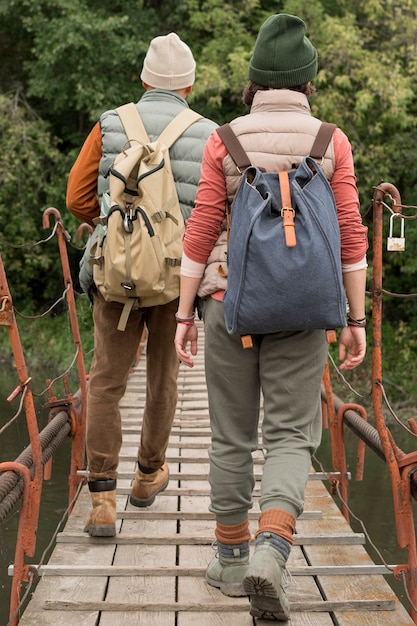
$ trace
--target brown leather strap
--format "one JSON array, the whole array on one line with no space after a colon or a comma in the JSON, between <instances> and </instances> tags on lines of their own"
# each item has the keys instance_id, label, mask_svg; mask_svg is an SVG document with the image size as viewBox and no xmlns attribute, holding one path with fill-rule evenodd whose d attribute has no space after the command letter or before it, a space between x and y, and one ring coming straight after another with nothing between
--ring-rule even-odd
<instances>
[{"instance_id":1,"label":"brown leather strap","mask_svg":"<svg viewBox=\"0 0 417 626\"><path fill-rule=\"evenodd\" d=\"M326 122L322 122L318 133L311 149L310 154L311 157L316 160L321 160L325 154L334 132L336 125L331 123Z\"/></svg>"},{"instance_id":2,"label":"brown leather strap","mask_svg":"<svg viewBox=\"0 0 417 626\"><path fill-rule=\"evenodd\" d=\"M240 143L230 125L227 123L216 129L230 155L240 171L243 171L251 165L249 158ZM334 132L336 125L328 122L322 122L318 133L316 137L309 155L316 160L321 160L325 154Z\"/></svg>"},{"instance_id":3,"label":"brown leather strap","mask_svg":"<svg viewBox=\"0 0 417 626\"><path fill-rule=\"evenodd\" d=\"M281 201L282 206L281 213L283 220L283 225L285 240L287 247L293 247L296 245L296 241L294 217L294 210L291 204L290 186L288 172L286 171L280 171L278 172L280 187Z\"/></svg>"},{"instance_id":4,"label":"brown leather strap","mask_svg":"<svg viewBox=\"0 0 417 626\"><path fill-rule=\"evenodd\" d=\"M278 173L280 185L281 201L282 208L292 208L290 190L288 171L279 171Z\"/></svg>"},{"instance_id":5,"label":"brown leather strap","mask_svg":"<svg viewBox=\"0 0 417 626\"><path fill-rule=\"evenodd\" d=\"M234 132L228 123L216 129L231 157L237 166L240 172L242 172L251 165L249 158L240 143Z\"/></svg>"}]
</instances>

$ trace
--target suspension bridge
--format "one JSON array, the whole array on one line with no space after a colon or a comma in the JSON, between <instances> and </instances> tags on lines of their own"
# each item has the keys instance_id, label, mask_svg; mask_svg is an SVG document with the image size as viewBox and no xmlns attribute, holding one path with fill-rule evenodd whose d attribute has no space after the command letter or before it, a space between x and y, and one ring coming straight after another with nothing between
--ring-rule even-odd
<instances>
[{"instance_id":1,"label":"suspension bridge","mask_svg":"<svg viewBox=\"0 0 417 626\"><path fill-rule=\"evenodd\" d=\"M8 567L12 581L9 626L73 624L186 625L190 623L240 625L253 624L247 598L229 598L205 583L205 569L213 555L214 519L208 510L209 490L207 479L210 433L204 371L204 344L202 327L199 333L200 347L196 365L191 371L181 367L177 411L167 456L171 477L169 485L149 509L138 510L127 502L134 473L145 391L146 334L120 408L123 422L123 444L117 490L117 534L111 538L91 538L82 531L90 506L84 462L85 400L88 382L77 321L75 297L65 249L65 233L59 213L53 208L44 213L44 227L53 215L59 243L80 387L73 393L67 385L65 398L59 399L49 390L50 422L41 432L37 423L30 382L4 268L0 257L0 324L8 329L19 381L10 399L20 396L31 443L17 459L0 463L0 522L18 505L20 513L14 562ZM382 296L381 262L376 247L381 246L382 231L378 219L385 196L393 202L393 212L401 214L400 196L392 184L376 187L374 198L374 239L372 331L375 335L372 378L373 384L374 425L369 423L362 406L343 403L333 392L329 368L324 371L322 393L323 419L331 434L334 467L331 472L311 471L306 494L306 509L297 522L294 546L288 563L289 581L287 591L291 606L292 626L403 626L417 624L417 567L413 509L416 487L417 453L405 454L396 445L384 419L380 343ZM398 545L407 551L407 564L375 564L366 551L366 536L352 531L349 521L348 478L343 428L350 428L359 439L358 473L362 474L365 445L386 461L391 476ZM64 439L70 437L72 446L69 473L69 515L64 529L56 535L53 551L48 563L33 563L43 480L51 458ZM255 505L249 516L252 532L256 527L263 458L261 446L253 456L256 469ZM385 579L392 576L403 582L410 603L406 610ZM326 482L337 493L340 507L325 486ZM410 431L416 435L417 427L410 421Z\"/></svg>"}]
</instances>

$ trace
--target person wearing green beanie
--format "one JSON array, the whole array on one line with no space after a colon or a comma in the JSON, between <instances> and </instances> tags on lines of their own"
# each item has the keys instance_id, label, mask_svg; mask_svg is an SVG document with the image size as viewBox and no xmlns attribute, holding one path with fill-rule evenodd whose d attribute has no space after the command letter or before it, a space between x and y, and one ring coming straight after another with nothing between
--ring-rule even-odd
<instances>
[{"instance_id":1,"label":"person wearing green beanie","mask_svg":"<svg viewBox=\"0 0 417 626\"><path fill-rule=\"evenodd\" d=\"M304 84L314 79L318 70L317 51L306 36L306 25L300 18L285 14L278 14L268 18L259 31L254 50L249 67L249 79L253 82L265 87L276 88L287 88Z\"/></svg>"},{"instance_id":2,"label":"person wearing green beanie","mask_svg":"<svg viewBox=\"0 0 417 626\"><path fill-rule=\"evenodd\" d=\"M286 564L290 555L297 519L304 509L304 494L313 455L321 441L321 383L328 350L326 332L321 330L281 332L252 335L252 348L243 349L240 336L228 333L224 319L223 296L227 286L227 235L225 206L232 203L242 174L228 153L218 132L214 131L208 139L204 153L196 202L186 226L181 272L181 287L175 342L178 359L191 368L197 351L197 329L193 322L196 294L202 299L205 340L205 367L211 429L210 464L210 509L216 517L215 533L217 553L206 569L206 581L228 596L250 596L250 615L263 619L288 621L291 607L284 588ZM310 152L322 121L312 116L308 98L316 92L312 82L318 71L318 53L306 35L306 24L298 17L282 13L270 16L260 28L248 69L249 81L243 91L243 100L251 111L229 122L252 165L267 172L294 170ZM333 190L339 222L343 279L349 306L349 318L339 337L340 370L351 370L362 362L366 352L365 301L367 230L362 223L351 148L348 137L337 127L322 161L322 168ZM264 458L259 501L253 499L254 478L253 450L263 450ZM259 504L257 527L251 529L248 511ZM262 396L263 417L260 443L258 437ZM250 540L253 532L256 540L254 553L250 557Z\"/></svg>"}]
</instances>

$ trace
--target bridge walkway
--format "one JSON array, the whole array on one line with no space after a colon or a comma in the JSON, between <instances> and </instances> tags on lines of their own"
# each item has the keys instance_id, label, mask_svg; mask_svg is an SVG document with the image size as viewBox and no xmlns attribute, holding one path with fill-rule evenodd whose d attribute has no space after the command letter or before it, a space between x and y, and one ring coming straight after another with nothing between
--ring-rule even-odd
<instances>
[{"instance_id":1,"label":"bridge walkway","mask_svg":"<svg viewBox=\"0 0 417 626\"><path fill-rule=\"evenodd\" d=\"M136 453L145 394L145 365L143 357L132 372L121 408L123 423L123 443L117 492L117 535L113 538L90 538L82 531L90 506L89 491L84 486L64 530L59 534L49 562L38 569L41 578L29 603L19 622L21 626L137 626L221 626L239 626L272 623L250 617L248 598L228 598L204 581L205 568L213 555L214 519L209 511L208 460L207 450L210 440L207 395L204 376L203 333L201 329L199 354L194 369L181 368L179 379L179 400L167 458L170 469L170 484L149 509L137 509L127 501L135 468ZM290 582L287 591L291 606L290 626L414 626L413 621L384 578L385 567L374 564L364 549L364 536L352 531L325 487L321 475L312 471L307 489L305 511L298 521L294 545L288 564ZM257 481L254 508L250 514L251 531L255 532L258 513L258 497L263 458L260 449L255 455Z\"/></svg>"}]
</instances>

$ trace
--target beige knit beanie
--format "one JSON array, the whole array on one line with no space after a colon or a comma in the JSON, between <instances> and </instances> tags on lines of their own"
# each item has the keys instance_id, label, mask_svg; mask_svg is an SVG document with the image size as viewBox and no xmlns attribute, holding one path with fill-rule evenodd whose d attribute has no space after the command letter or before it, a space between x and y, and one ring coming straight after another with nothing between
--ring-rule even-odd
<instances>
[{"instance_id":1,"label":"beige knit beanie","mask_svg":"<svg viewBox=\"0 0 417 626\"><path fill-rule=\"evenodd\" d=\"M144 60L142 72L140 77L142 81L154 88L160 88L173 91L193 85L195 78L195 69L196 65L190 48L180 39L176 33L171 33L164 36L158 36L152 40Z\"/></svg>"}]
</instances>

